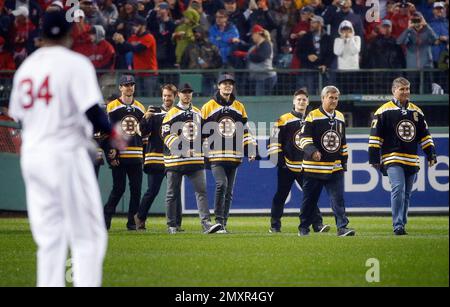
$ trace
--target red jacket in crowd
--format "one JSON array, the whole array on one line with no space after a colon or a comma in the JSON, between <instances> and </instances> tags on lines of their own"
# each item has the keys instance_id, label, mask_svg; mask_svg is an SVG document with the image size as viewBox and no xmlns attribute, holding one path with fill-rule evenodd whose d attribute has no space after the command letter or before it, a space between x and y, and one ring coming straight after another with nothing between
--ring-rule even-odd
<instances>
[{"instance_id":1,"label":"red jacket in crowd","mask_svg":"<svg viewBox=\"0 0 450 307\"><path fill-rule=\"evenodd\" d=\"M106 40L102 40L97 44L92 44L92 48L90 50L86 50L88 54L86 55L91 61L96 69L114 69L114 62L115 50L113 46Z\"/></svg>"},{"instance_id":2,"label":"red jacket in crowd","mask_svg":"<svg viewBox=\"0 0 450 307\"><path fill-rule=\"evenodd\" d=\"M133 68L136 70L158 70L157 56L156 51L156 43L155 38L151 34L146 32L145 34L140 36L134 34L127 40L131 45L135 45L140 44L146 47L146 49L140 52L133 52Z\"/></svg>"}]
</instances>

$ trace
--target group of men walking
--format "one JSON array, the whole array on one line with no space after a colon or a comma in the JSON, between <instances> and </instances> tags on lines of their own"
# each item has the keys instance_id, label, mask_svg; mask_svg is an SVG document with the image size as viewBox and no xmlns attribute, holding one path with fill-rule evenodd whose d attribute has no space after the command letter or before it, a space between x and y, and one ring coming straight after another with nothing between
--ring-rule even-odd
<instances>
[{"instance_id":1,"label":"group of men walking","mask_svg":"<svg viewBox=\"0 0 450 307\"><path fill-rule=\"evenodd\" d=\"M121 152L109 147L106 155L113 170L113 189L104 210L107 228L111 228L111 220L117 205L125 190L125 177L129 177L131 194L127 226L128 230L145 230L148 212L160 190L163 179L167 177L166 208L168 232L173 235L181 231L182 212L180 195L183 176L193 183L203 233L228 233L227 226L238 167L246 156L250 162L260 158L257 143L248 126L248 118L245 107L234 95L236 82L231 74L224 74L219 77L217 93L200 109L192 105L194 89L188 84L183 84L178 90L172 83L162 86L162 105L158 107L150 106L147 111L142 104L134 98L135 82L131 75L123 75L120 80L121 97L109 103L107 109L112 125L118 123L130 139L128 147ZM294 94L292 111L281 116L276 122L271 133L267 156L277 167L277 190L272 202L270 233L281 232L281 221L285 203L294 182L298 183L303 191L300 212L299 236L309 236L311 225L314 232L328 232L331 227L323 223L318 201L323 189L327 191L335 218L338 236L354 236L356 231L348 227L344 198L344 173L347 169L348 150L344 115L337 110L340 92L335 86L326 86L321 93L321 106L308 113L309 97L306 89L297 90ZM392 84L393 99L382 106L375 112L369 140L369 163L390 178L394 234L404 236L412 187L419 167L417 144L421 144L431 167L436 163L434 144L430 134L422 110L409 101L410 89L409 81L403 78L396 78ZM215 225L211 221L206 188L206 168L211 169L216 185L214 205ZM143 168L148 177L148 190L140 201Z\"/></svg>"}]
</instances>

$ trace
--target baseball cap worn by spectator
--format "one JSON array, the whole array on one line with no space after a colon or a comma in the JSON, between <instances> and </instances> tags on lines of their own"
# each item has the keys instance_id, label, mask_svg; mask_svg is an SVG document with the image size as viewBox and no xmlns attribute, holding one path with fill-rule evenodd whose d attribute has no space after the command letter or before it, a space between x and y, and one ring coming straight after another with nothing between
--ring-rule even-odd
<instances>
[{"instance_id":1,"label":"baseball cap worn by spectator","mask_svg":"<svg viewBox=\"0 0 450 307\"><path fill-rule=\"evenodd\" d=\"M444 9L445 7L445 6L444 2L435 2L433 5L433 9L437 9L440 8Z\"/></svg>"},{"instance_id":2,"label":"baseball cap worn by spectator","mask_svg":"<svg viewBox=\"0 0 450 307\"><path fill-rule=\"evenodd\" d=\"M159 5L159 9L164 9L169 10L170 8L169 4L166 2L161 2Z\"/></svg>"},{"instance_id":3,"label":"baseball cap worn by spectator","mask_svg":"<svg viewBox=\"0 0 450 307\"><path fill-rule=\"evenodd\" d=\"M70 30L72 26L72 23L68 22L66 18L66 12L62 11L51 11L45 13L43 18L42 33L44 38L56 40L61 38L65 36Z\"/></svg>"},{"instance_id":4,"label":"baseball cap worn by spectator","mask_svg":"<svg viewBox=\"0 0 450 307\"><path fill-rule=\"evenodd\" d=\"M130 75L123 75L120 77L119 84L120 85L122 86L128 84L133 84L133 85L135 84L135 80L134 76Z\"/></svg>"},{"instance_id":5,"label":"baseball cap worn by spectator","mask_svg":"<svg viewBox=\"0 0 450 307\"><path fill-rule=\"evenodd\" d=\"M23 16L28 17L29 15L29 11L27 7L25 6L19 6L18 8L12 11L12 13L15 17L19 16Z\"/></svg>"},{"instance_id":6,"label":"baseball cap worn by spectator","mask_svg":"<svg viewBox=\"0 0 450 307\"><path fill-rule=\"evenodd\" d=\"M381 26L393 27L392 26L392 22L390 20L386 19L382 21Z\"/></svg>"},{"instance_id":7,"label":"baseball cap worn by spectator","mask_svg":"<svg viewBox=\"0 0 450 307\"><path fill-rule=\"evenodd\" d=\"M219 77L218 82L219 86L221 83L226 81L230 81L234 84L235 83L235 79L234 79L233 75L229 74L223 74Z\"/></svg>"},{"instance_id":8,"label":"baseball cap worn by spectator","mask_svg":"<svg viewBox=\"0 0 450 307\"><path fill-rule=\"evenodd\" d=\"M133 25L139 26L140 25L146 25L147 23L146 19L145 18L140 16L135 16L137 17L134 17L132 22L130 23Z\"/></svg>"},{"instance_id":9,"label":"baseball cap worn by spectator","mask_svg":"<svg viewBox=\"0 0 450 307\"><path fill-rule=\"evenodd\" d=\"M314 8L312 6L306 5L308 6L304 6L300 11L300 13L314 13Z\"/></svg>"},{"instance_id":10,"label":"baseball cap worn by spectator","mask_svg":"<svg viewBox=\"0 0 450 307\"><path fill-rule=\"evenodd\" d=\"M179 91L182 93L193 93L194 91L189 83L184 83L182 87L180 87Z\"/></svg>"},{"instance_id":11,"label":"baseball cap worn by spectator","mask_svg":"<svg viewBox=\"0 0 450 307\"><path fill-rule=\"evenodd\" d=\"M257 24L256 23L253 27L251 32L253 33L251 34L259 33L263 33L265 30L261 25Z\"/></svg>"},{"instance_id":12,"label":"baseball cap worn by spectator","mask_svg":"<svg viewBox=\"0 0 450 307\"><path fill-rule=\"evenodd\" d=\"M321 16L315 15L311 18L311 22L317 22L321 24L322 25L324 25L324 20Z\"/></svg>"}]
</instances>

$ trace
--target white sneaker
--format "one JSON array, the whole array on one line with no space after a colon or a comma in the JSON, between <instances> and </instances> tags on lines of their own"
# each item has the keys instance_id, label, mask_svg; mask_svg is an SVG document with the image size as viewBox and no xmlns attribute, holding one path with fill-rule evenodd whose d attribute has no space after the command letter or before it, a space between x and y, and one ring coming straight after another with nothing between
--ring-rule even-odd
<instances>
[{"instance_id":1,"label":"white sneaker","mask_svg":"<svg viewBox=\"0 0 450 307\"><path fill-rule=\"evenodd\" d=\"M226 227L222 226L220 230L217 231L217 234L229 234L228 229L227 231Z\"/></svg>"},{"instance_id":2,"label":"white sneaker","mask_svg":"<svg viewBox=\"0 0 450 307\"><path fill-rule=\"evenodd\" d=\"M204 232L206 234L210 234L217 233L220 229L221 231L222 225L220 224L215 224L213 225L209 225L205 227Z\"/></svg>"},{"instance_id":3,"label":"white sneaker","mask_svg":"<svg viewBox=\"0 0 450 307\"><path fill-rule=\"evenodd\" d=\"M168 229L168 233L171 234L176 234L177 232L177 228L175 227L169 227Z\"/></svg>"}]
</instances>

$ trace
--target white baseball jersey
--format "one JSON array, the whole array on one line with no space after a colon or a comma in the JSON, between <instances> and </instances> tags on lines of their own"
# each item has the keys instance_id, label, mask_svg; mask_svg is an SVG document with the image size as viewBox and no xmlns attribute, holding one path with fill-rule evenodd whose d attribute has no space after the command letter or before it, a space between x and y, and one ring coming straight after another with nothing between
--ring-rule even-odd
<instances>
[{"instance_id":1,"label":"white baseball jersey","mask_svg":"<svg viewBox=\"0 0 450 307\"><path fill-rule=\"evenodd\" d=\"M20 67L14 77L13 87L10 103L10 116L22 122L22 154L32 151L69 150L80 145L92 136L92 126L84 114L89 108L103 100L98 84L94 68L90 61L85 57L66 48L58 46L59 47L47 47L39 49L30 56Z\"/></svg>"},{"instance_id":2,"label":"white baseball jersey","mask_svg":"<svg viewBox=\"0 0 450 307\"><path fill-rule=\"evenodd\" d=\"M87 110L102 100L94 68L87 58L62 47L45 47L38 50L26 59L15 74L10 104L10 113L17 120L21 121L23 129L22 136L21 167L26 189L27 208L33 237L38 247L37 258L37 286L64 286L66 282L66 261L68 248L71 252L73 269L73 281L75 286L100 286L102 278L102 266L107 243L106 227L104 221L101 197L92 162L88 153L88 145L92 137L92 125L84 114Z\"/></svg>"}]
</instances>

